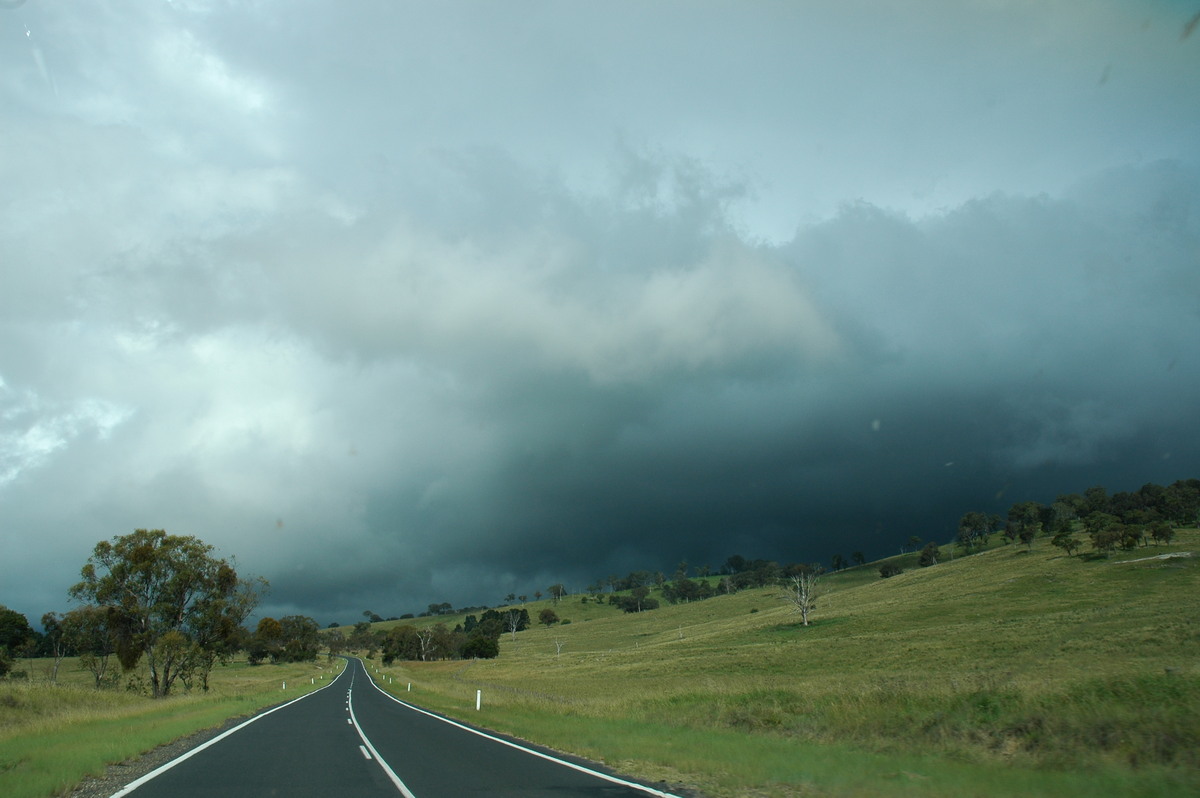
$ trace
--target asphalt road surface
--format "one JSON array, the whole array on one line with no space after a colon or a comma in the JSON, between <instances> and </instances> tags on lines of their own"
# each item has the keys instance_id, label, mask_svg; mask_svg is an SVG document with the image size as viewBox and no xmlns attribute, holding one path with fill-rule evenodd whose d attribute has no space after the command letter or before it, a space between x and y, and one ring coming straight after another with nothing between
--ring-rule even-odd
<instances>
[{"instance_id":1,"label":"asphalt road surface","mask_svg":"<svg viewBox=\"0 0 1200 798\"><path fill-rule=\"evenodd\" d=\"M327 687L262 714L125 787L112 797L155 798L298 796L351 796L355 798L465 798L472 795L523 798L675 798L667 793L569 762L429 713L395 699L374 685L360 661L350 659L344 671Z\"/></svg>"}]
</instances>

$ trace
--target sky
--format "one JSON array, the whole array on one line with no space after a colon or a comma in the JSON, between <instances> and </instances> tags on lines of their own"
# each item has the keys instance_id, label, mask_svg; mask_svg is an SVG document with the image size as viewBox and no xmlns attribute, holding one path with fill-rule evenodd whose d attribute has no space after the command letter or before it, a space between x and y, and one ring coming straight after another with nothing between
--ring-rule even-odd
<instances>
[{"instance_id":1,"label":"sky","mask_svg":"<svg viewBox=\"0 0 1200 798\"><path fill-rule=\"evenodd\" d=\"M1 0L0 34L0 602L31 617L71 608L67 592L96 543L143 527L198 537L272 585L259 614L307 614L323 625L425 610L429 604L490 605L561 582L575 591L615 573L722 564L730 555L827 564L833 555L891 556L912 536L948 542L961 516L1102 485L1116 492L1200 475L1200 2L1089 0L893 0L427 3L356 0Z\"/></svg>"}]
</instances>

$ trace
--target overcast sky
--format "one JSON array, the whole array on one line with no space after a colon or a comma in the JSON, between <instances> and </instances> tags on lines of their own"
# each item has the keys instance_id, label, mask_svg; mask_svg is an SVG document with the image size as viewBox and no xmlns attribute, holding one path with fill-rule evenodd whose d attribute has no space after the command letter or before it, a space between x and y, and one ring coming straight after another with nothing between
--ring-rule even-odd
<instances>
[{"instance_id":1,"label":"overcast sky","mask_svg":"<svg viewBox=\"0 0 1200 798\"><path fill-rule=\"evenodd\" d=\"M949 541L962 514L1104 485L1112 491L1200 476L1200 60L1199 2L957 0L784 2L402 2L2 0L0 21L0 602L31 617L70 607L66 593L97 541L146 527L199 537L273 585L261 611L352 623L367 609L389 617L445 601L460 607L644 568L672 571L679 560L719 567L729 555L827 563L832 554L892 555L911 535Z\"/></svg>"}]
</instances>

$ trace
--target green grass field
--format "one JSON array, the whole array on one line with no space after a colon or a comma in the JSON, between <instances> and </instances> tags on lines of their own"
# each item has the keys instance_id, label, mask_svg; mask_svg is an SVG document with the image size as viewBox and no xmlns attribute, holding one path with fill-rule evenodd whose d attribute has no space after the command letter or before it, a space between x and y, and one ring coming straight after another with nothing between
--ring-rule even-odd
<instances>
[{"instance_id":1,"label":"green grass field","mask_svg":"<svg viewBox=\"0 0 1200 798\"><path fill-rule=\"evenodd\" d=\"M571 596L554 608L571 623L504 636L500 658L475 662L397 663L377 673L401 697L496 729L602 761L631 773L689 784L714 796L869 795L1060 795L1092 791L1114 795L1200 795L1200 557L1176 556L1200 549L1200 532L1185 529L1172 546L1143 548L1102 559L1067 557L1043 539L1032 547L1002 545L929 568L916 568L914 554L898 558L906 571L882 580L875 564L824 576L813 625L806 628L771 588L631 615ZM474 711L476 689L483 690L483 710ZM548 600L527 605L533 619ZM457 623L456 617L414 621Z\"/></svg>"},{"instance_id":2,"label":"green grass field","mask_svg":"<svg viewBox=\"0 0 1200 798\"><path fill-rule=\"evenodd\" d=\"M0 794L8 798L40 798L66 794L86 776L102 774L107 766L139 755L175 739L303 694L327 683L342 663L326 664L323 657L320 663L251 667L240 661L213 670L210 693L184 693L158 701L121 689L95 691L91 674L81 669L74 658L62 661L56 682L49 682L50 660L19 660L17 669L26 671L29 678L0 680Z\"/></svg>"},{"instance_id":3,"label":"green grass field","mask_svg":"<svg viewBox=\"0 0 1200 798\"><path fill-rule=\"evenodd\" d=\"M1042 538L1031 548L1001 545L922 570L912 554L894 558L906 571L884 581L875 564L823 576L812 626L804 628L773 587L630 615L577 596L526 604L533 619L546 605L571 622L505 636L496 660L369 664L377 679L398 696L478 724L603 762L623 772L688 787L712 796L1059 796L1064 795L1179 796L1200 794L1200 555L1200 530L1182 530L1175 544L1114 554L1111 559L1065 556ZM57 684L46 684L48 662L18 662L30 679L0 681L0 796L31 798L62 794L85 775L177 737L314 689L309 680L332 672L315 665L248 667L242 662L214 671L213 693L154 701L123 691L94 691L74 661L64 662ZM456 625L462 615L375 624L377 630L403 623ZM474 710L476 690L482 690L483 708Z\"/></svg>"}]
</instances>

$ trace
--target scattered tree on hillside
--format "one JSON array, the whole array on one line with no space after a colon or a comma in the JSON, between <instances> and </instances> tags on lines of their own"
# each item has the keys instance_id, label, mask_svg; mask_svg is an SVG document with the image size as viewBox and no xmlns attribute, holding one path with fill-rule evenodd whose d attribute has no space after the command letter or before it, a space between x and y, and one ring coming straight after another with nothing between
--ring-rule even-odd
<instances>
[{"instance_id":1,"label":"scattered tree on hillside","mask_svg":"<svg viewBox=\"0 0 1200 798\"><path fill-rule=\"evenodd\" d=\"M863 565L866 561L866 557L864 553L860 551L856 551L852 553L851 557L853 561L856 565Z\"/></svg>"},{"instance_id":2,"label":"scattered tree on hillside","mask_svg":"<svg viewBox=\"0 0 1200 798\"><path fill-rule=\"evenodd\" d=\"M918 559L918 564L922 567L928 567L937 564L940 558L940 553L939 548L935 542L929 541L923 548Z\"/></svg>"},{"instance_id":3,"label":"scattered tree on hillside","mask_svg":"<svg viewBox=\"0 0 1200 798\"><path fill-rule=\"evenodd\" d=\"M149 670L154 697L168 696L175 680L200 668L205 676L216 656L228 656L241 632L241 624L251 612L266 581L242 581L228 561L212 556L213 548L192 536L172 536L161 530L137 530L131 534L98 543L81 572L82 580L69 590L74 599L115 609L118 659L127 671L144 658Z\"/></svg>"},{"instance_id":4,"label":"scattered tree on hillside","mask_svg":"<svg viewBox=\"0 0 1200 798\"><path fill-rule=\"evenodd\" d=\"M1000 520L998 515L975 511L971 511L963 515L960 519L956 541L958 546L967 553L971 553L981 546L986 546L992 533L999 527Z\"/></svg>"},{"instance_id":5,"label":"scattered tree on hillside","mask_svg":"<svg viewBox=\"0 0 1200 798\"><path fill-rule=\"evenodd\" d=\"M892 562L888 562L883 564L879 567L879 571L882 578L888 578L903 573L903 569L898 565Z\"/></svg>"},{"instance_id":6,"label":"scattered tree on hillside","mask_svg":"<svg viewBox=\"0 0 1200 798\"><path fill-rule=\"evenodd\" d=\"M516 633L528 628L530 624L530 617L527 609L523 608L518 610L514 609L508 611L505 615L504 622L506 630L510 632L515 642L516 638Z\"/></svg>"},{"instance_id":7,"label":"scattered tree on hillside","mask_svg":"<svg viewBox=\"0 0 1200 798\"><path fill-rule=\"evenodd\" d=\"M1052 545L1062 549L1070 556L1082 545L1078 539L1069 525L1056 533L1051 540Z\"/></svg>"},{"instance_id":8,"label":"scattered tree on hillside","mask_svg":"<svg viewBox=\"0 0 1200 798\"><path fill-rule=\"evenodd\" d=\"M1158 521L1150 525L1150 534L1156 543L1169 544L1174 536L1174 530L1168 521Z\"/></svg>"},{"instance_id":9,"label":"scattered tree on hillside","mask_svg":"<svg viewBox=\"0 0 1200 798\"><path fill-rule=\"evenodd\" d=\"M347 649L347 640L345 634L339 629L326 629L321 632L319 636L320 643L327 651L329 658L331 659Z\"/></svg>"},{"instance_id":10,"label":"scattered tree on hillside","mask_svg":"<svg viewBox=\"0 0 1200 798\"><path fill-rule=\"evenodd\" d=\"M372 656L378 645L376 637L372 632L370 622L363 621L354 624L353 628L346 642L347 649L355 651L363 651L367 652L368 657Z\"/></svg>"},{"instance_id":11,"label":"scattered tree on hillside","mask_svg":"<svg viewBox=\"0 0 1200 798\"><path fill-rule=\"evenodd\" d=\"M460 656L464 659L489 659L496 658L499 653L499 643L498 639L482 635L473 635L466 640L460 650Z\"/></svg>"},{"instance_id":12,"label":"scattered tree on hillside","mask_svg":"<svg viewBox=\"0 0 1200 798\"><path fill-rule=\"evenodd\" d=\"M816 592L819 576L814 570L804 573L791 576L781 598L791 604L794 611L800 613L802 620L802 625L809 626L809 614L815 608Z\"/></svg>"},{"instance_id":13,"label":"scattered tree on hillside","mask_svg":"<svg viewBox=\"0 0 1200 798\"><path fill-rule=\"evenodd\" d=\"M678 578L673 582L663 583L661 590L663 598L671 604L683 603L710 598L715 594L715 590L707 580L694 580L686 578Z\"/></svg>"},{"instance_id":14,"label":"scattered tree on hillside","mask_svg":"<svg viewBox=\"0 0 1200 798\"><path fill-rule=\"evenodd\" d=\"M834 571L839 571L846 567L846 560L840 553L832 555L831 560L831 566Z\"/></svg>"},{"instance_id":15,"label":"scattered tree on hillside","mask_svg":"<svg viewBox=\"0 0 1200 798\"><path fill-rule=\"evenodd\" d=\"M1093 549L1104 553L1107 558L1120 543L1124 535L1124 527L1116 516L1100 511L1095 511L1088 514L1084 519L1084 525L1092 544Z\"/></svg>"},{"instance_id":16,"label":"scattered tree on hillside","mask_svg":"<svg viewBox=\"0 0 1200 798\"><path fill-rule=\"evenodd\" d=\"M1007 521L1004 532L1004 538L1009 542L1018 540L1031 549L1033 541L1042 529L1043 512L1047 510L1042 504L1032 501L1028 501L1014 504L1008 512Z\"/></svg>"},{"instance_id":17,"label":"scattered tree on hillside","mask_svg":"<svg viewBox=\"0 0 1200 798\"><path fill-rule=\"evenodd\" d=\"M547 627L559 622L559 618L556 612L550 608L545 608L539 612L539 622Z\"/></svg>"},{"instance_id":18,"label":"scattered tree on hillside","mask_svg":"<svg viewBox=\"0 0 1200 798\"><path fill-rule=\"evenodd\" d=\"M568 593L566 588L562 583L557 583L548 587L548 591L554 603L556 604Z\"/></svg>"},{"instance_id":19,"label":"scattered tree on hillside","mask_svg":"<svg viewBox=\"0 0 1200 798\"><path fill-rule=\"evenodd\" d=\"M659 602L655 599L649 597L650 588L644 586L639 586L632 589L628 595L610 595L609 604L620 607L625 613L635 613L659 608Z\"/></svg>"}]
</instances>

